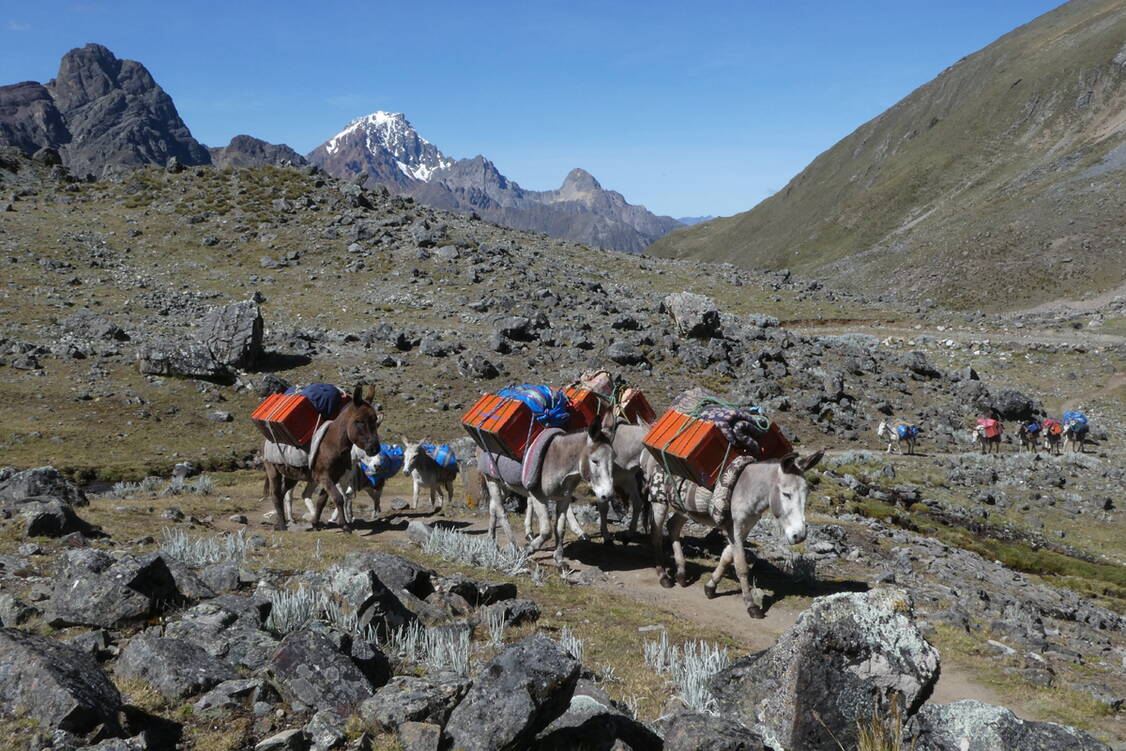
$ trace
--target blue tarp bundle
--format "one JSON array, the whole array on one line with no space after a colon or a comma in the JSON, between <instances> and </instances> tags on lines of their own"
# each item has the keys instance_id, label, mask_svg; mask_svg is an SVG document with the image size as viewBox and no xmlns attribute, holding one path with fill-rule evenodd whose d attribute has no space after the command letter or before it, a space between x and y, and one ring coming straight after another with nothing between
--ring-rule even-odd
<instances>
[{"instance_id":1,"label":"blue tarp bundle","mask_svg":"<svg viewBox=\"0 0 1126 751\"><path fill-rule=\"evenodd\" d=\"M344 395L335 385L324 383L313 383L300 388L290 387L283 393L288 394L300 393L309 400L324 420L335 419L344 404Z\"/></svg>"},{"instance_id":2,"label":"blue tarp bundle","mask_svg":"<svg viewBox=\"0 0 1126 751\"><path fill-rule=\"evenodd\" d=\"M360 466L371 483L375 485L395 475L402 470L404 463L404 451L403 446L383 444L380 450L378 465L374 467L369 466L361 462Z\"/></svg>"},{"instance_id":3,"label":"blue tarp bundle","mask_svg":"<svg viewBox=\"0 0 1126 751\"><path fill-rule=\"evenodd\" d=\"M520 386L507 387L496 394L501 397L517 399L529 407L535 419L546 427L563 427L570 421L569 403L563 391L543 385L524 384Z\"/></svg>"},{"instance_id":4,"label":"blue tarp bundle","mask_svg":"<svg viewBox=\"0 0 1126 751\"><path fill-rule=\"evenodd\" d=\"M920 432L920 428L915 425L900 424L896 428L898 436L902 439L910 437L910 438L914 438L918 436Z\"/></svg>"},{"instance_id":5,"label":"blue tarp bundle","mask_svg":"<svg viewBox=\"0 0 1126 751\"><path fill-rule=\"evenodd\" d=\"M448 469L456 469L458 466L458 461L451 447L446 444L436 446L428 444L424 444L421 448L434 459L437 464L442 467Z\"/></svg>"},{"instance_id":6,"label":"blue tarp bundle","mask_svg":"<svg viewBox=\"0 0 1126 751\"><path fill-rule=\"evenodd\" d=\"M1039 423L1035 422L1032 422L1025 426L1026 432L1031 433L1035 433L1039 432L1041 427Z\"/></svg>"},{"instance_id":7,"label":"blue tarp bundle","mask_svg":"<svg viewBox=\"0 0 1126 751\"><path fill-rule=\"evenodd\" d=\"M1085 414L1080 411L1065 411L1063 417L1063 422L1066 427L1071 428L1073 432L1080 434L1086 432L1088 428L1088 420Z\"/></svg>"}]
</instances>

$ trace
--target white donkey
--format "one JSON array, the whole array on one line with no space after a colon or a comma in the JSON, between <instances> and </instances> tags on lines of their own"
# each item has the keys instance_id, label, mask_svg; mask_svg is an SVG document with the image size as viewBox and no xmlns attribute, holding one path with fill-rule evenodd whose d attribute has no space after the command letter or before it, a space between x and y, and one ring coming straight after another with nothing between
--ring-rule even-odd
<instances>
[{"instance_id":1,"label":"white donkey","mask_svg":"<svg viewBox=\"0 0 1126 751\"><path fill-rule=\"evenodd\" d=\"M877 437L883 441L887 441L887 448L886 453L893 453L893 448L896 453L904 453L900 446L901 443L906 446L906 454L913 455L915 451L916 437L908 431L905 435L901 436L896 428L889 424L888 420L881 420L877 429Z\"/></svg>"},{"instance_id":2,"label":"white donkey","mask_svg":"<svg viewBox=\"0 0 1126 751\"><path fill-rule=\"evenodd\" d=\"M354 445L351 452L352 466L337 485L344 498L344 516L350 525L354 519L353 509L355 498L361 488L365 490L372 501L371 521L374 521L380 509L382 492L385 480L373 485L364 472L361 463L369 467L378 468L382 461L382 454L371 457L358 447ZM314 502L316 495L327 495L323 488L317 488L313 482L308 482L302 494L302 499L306 508L305 520L312 520L315 511ZM283 506L287 523L295 523L292 506L295 487L286 491L283 498ZM340 513L334 506L329 522L336 522ZM268 520L272 519L275 512L270 510L264 517Z\"/></svg>"},{"instance_id":3,"label":"white donkey","mask_svg":"<svg viewBox=\"0 0 1126 751\"><path fill-rule=\"evenodd\" d=\"M734 465L724 472L738 472L726 504L716 504L711 492L688 481L667 477L659 461L647 453L642 459L653 515L651 538L661 586L670 587L674 584L663 563L663 530L666 516L671 515L669 529L676 569L676 583L687 587L685 559L680 540L681 531L689 518L701 524L719 529L724 533L728 543L717 566L703 587L709 599L715 596L716 588L728 565L733 562L748 613L753 618L764 618L764 612L752 595L744 540L762 514L770 510L777 520L785 540L793 546L806 538L805 508L809 489L803 474L819 462L825 452L819 451L806 459L799 459L796 453L781 460L747 464L740 471Z\"/></svg>"},{"instance_id":4,"label":"white donkey","mask_svg":"<svg viewBox=\"0 0 1126 751\"><path fill-rule=\"evenodd\" d=\"M428 489L433 513L440 513L443 508L441 490L445 490L446 502L452 504L453 484L459 470L456 465L451 468L443 467L422 447L429 443L428 438L414 444L403 437L404 457L403 473L412 477L413 489L411 508L417 510L420 488L424 487Z\"/></svg>"},{"instance_id":5,"label":"white donkey","mask_svg":"<svg viewBox=\"0 0 1126 751\"><path fill-rule=\"evenodd\" d=\"M549 534L550 520L547 503L555 502L555 561L561 570L565 569L563 550L564 527L569 509L580 480L590 486L599 503L608 503L614 492L613 470L614 466L613 432L615 419L608 413L606 419L594 422L587 430L561 434L552 439L544 453L538 488L525 488L518 479L520 475L520 463L478 450L478 469L489 496L489 537L495 541L497 524L503 528L510 545L517 545L502 504L506 491L527 498L529 504L534 506L539 522L538 535L528 543L528 552L534 552L541 547Z\"/></svg>"}]
</instances>

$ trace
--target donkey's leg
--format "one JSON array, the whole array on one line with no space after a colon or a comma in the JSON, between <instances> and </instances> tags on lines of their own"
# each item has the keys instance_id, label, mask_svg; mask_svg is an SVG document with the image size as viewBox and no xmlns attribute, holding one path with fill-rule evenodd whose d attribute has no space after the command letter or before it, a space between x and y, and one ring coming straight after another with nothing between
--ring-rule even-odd
<instances>
[{"instance_id":1,"label":"donkey's leg","mask_svg":"<svg viewBox=\"0 0 1126 751\"><path fill-rule=\"evenodd\" d=\"M500 484L495 481L485 481L489 494L489 537L497 544L496 526L499 523L507 537L508 545L513 547L517 545L506 515L503 504L503 496Z\"/></svg>"},{"instance_id":2,"label":"donkey's leg","mask_svg":"<svg viewBox=\"0 0 1126 751\"><path fill-rule=\"evenodd\" d=\"M416 510L418 506L418 502L420 487L420 479L416 476L412 476L413 486L411 508L412 510Z\"/></svg>"},{"instance_id":3,"label":"donkey's leg","mask_svg":"<svg viewBox=\"0 0 1126 751\"><path fill-rule=\"evenodd\" d=\"M668 505L654 502L650 504L652 517L650 532L650 537L658 580L662 587L671 588L674 582L665 565L663 554L664 523L668 512Z\"/></svg>"},{"instance_id":4,"label":"donkey's leg","mask_svg":"<svg viewBox=\"0 0 1126 751\"><path fill-rule=\"evenodd\" d=\"M534 494L529 494L527 500L529 507L534 506L534 512L538 519L538 527L537 536L528 542L527 549L529 553L536 551L544 544L550 532L550 516L546 503L546 499L542 499Z\"/></svg>"},{"instance_id":5,"label":"donkey's leg","mask_svg":"<svg viewBox=\"0 0 1126 751\"><path fill-rule=\"evenodd\" d=\"M324 493L318 494L314 512L314 517L309 528L310 530L319 528L321 524L321 516L328 497L332 498L341 519L341 529L345 532L351 532L351 527L345 516L343 496L338 487L331 477L325 476L321 482Z\"/></svg>"},{"instance_id":6,"label":"donkey's leg","mask_svg":"<svg viewBox=\"0 0 1126 751\"><path fill-rule=\"evenodd\" d=\"M525 542L529 542L533 539L533 535L531 533L531 527L533 516L533 505L530 500L526 504L526 508L524 518L524 524Z\"/></svg>"},{"instance_id":7,"label":"donkey's leg","mask_svg":"<svg viewBox=\"0 0 1126 751\"><path fill-rule=\"evenodd\" d=\"M285 510L282 497L284 492L283 488L284 480L280 469L274 468L266 464L266 481L268 485L269 495L274 507L275 512L274 529L278 531L283 531L287 528Z\"/></svg>"},{"instance_id":8,"label":"donkey's leg","mask_svg":"<svg viewBox=\"0 0 1126 751\"><path fill-rule=\"evenodd\" d=\"M569 569L565 560L563 551L568 512L570 511L571 498L565 497L556 501L556 517L554 531L555 545L555 549L553 557L561 573L566 573Z\"/></svg>"},{"instance_id":9,"label":"donkey's leg","mask_svg":"<svg viewBox=\"0 0 1126 751\"><path fill-rule=\"evenodd\" d=\"M604 545L613 546L614 541L608 529L608 521L609 501L605 500L599 500L596 504L600 518L600 532Z\"/></svg>"},{"instance_id":10,"label":"donkey's leg","mask_svg":"<svg viewBox=\"0 0 1126 751\"><path fill-rule=\"evenodd\" d=\"M718 584L722 579L728 566L732 563L734 556L734 549L732 545L728 544L725 548L720 558L717 566L704 586L705 595L709 600L715 597Z\"/></svg>"},{"instance_id":11,"label":"donkey's leg","mask_svg":"<svg viewBox=\"0 0 1126 751\"><path fill-rule=\"evenodd\" d=\"M585 532L578 521L574 511L573 506L569 504L566 511L567 522L571 529L580 541L588 541L589 537Z\"/></svg>"},{"instance_id":12,"label":"donkey's leg","mask_svg":"<svg viewBox=\"0 0 1126 751\"><path fill-rule=\"evenodd\" d=\"M746 552L744 546L744 542L747 531L738 521L727 520L724 525L726 534L728 535L733 554L735 571L739 581L748 615L753 618L761 618L766 617L761 605L756 602L753 595Z\"/></svg>"},{"instance_id":13,"label":"donkey's leg","mask_svg":"<svg viewBox=\"0 0 1126 751\"><path fill-rule=\"evenodd\" d=\"M681 514L674 514L669 524L669 535L671 539L673 555L676 568L676 580L679 585L683 587L687 586L686 562L680 537L684 526L688 518Z\"/></svg>"}]
</instances>

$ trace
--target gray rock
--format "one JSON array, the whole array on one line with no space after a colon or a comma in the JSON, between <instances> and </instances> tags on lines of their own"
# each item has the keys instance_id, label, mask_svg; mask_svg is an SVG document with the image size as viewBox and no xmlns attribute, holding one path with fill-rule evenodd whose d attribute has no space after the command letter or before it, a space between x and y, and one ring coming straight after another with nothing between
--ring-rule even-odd
<instances>
[{"instance_id":1,"label":"gray rock","mask_svg":"<svg viewBox=\"0 0 1126 751\"><path fill-rule=\"evenodd\" d=\"M901 353L898 357L898 361L900 365L913 373L926 378L937 378L942 376L941 371L931 363L924 352L917 350L913 350L905 353Z\"/></svg>"},{"instance_id":2,"label":"gray rock","mask_svg":"<svg viewBox=\"0 0 1126 751\"><path fill-rule=\"evenodd\" d=\"M263 321L258 304L252 299L228 305L209 309L205 315L200 330L200 338L216 361L223 365L243 369L252 367L263 354Z\"/></svg>"},{"instance_id":3,"label":"gray rock","mask_svg":"<svg viewBox=\"0 0 1126 751\"><path fill-rule=\"evenodd\" d=\"M394 592L406 590L418 598L425 598L435 590L432 581L434 572L402 556L374 551L350 552L343 561L343 566L359 570L369 571L381 582Z\"/></svg>"},{"instance_id":4,"label":"gray rock","mask_svg":"<svg viewBox=\"0 0 1126 751\"><path fill-rule=\"evenodd\" d=\"M523 316L510 316L501 319L496 322L495 327L496 332L506 339L517 341L530 341L535 338L536 332L530 319Z\"/></svg>"},{"instance_id":5,"label":"gray rock","mask_svg":"<svg viewBox=\"0 0 1126 751\"><path fill-rule=\"evenodd\" d=\"M706 339L721 335L721 322L718 308L712 299L703 295L686 292L667 294L662 303L662 309L671 315L678 333L683 336Z\"/></svg>"},{"instance_id":6,"label":"gray rock","mask_svg":"<svg viewBox=\"0 0 1126 751\"><path fill-rule=\"evenodd\" d=\"M992 406L1003 420L1023 420L1032 419L1041 410L1039 402L1014 389L1003 389L991 395Z\"/></svg>"},{"instance_id":7,"label":"gray rock","mask_svg":"<svg viewBox=\"0 0 1126 751\"><path fill-rule=\"evenodd\" d=\"M123 649L114 668L116 675L144 680L154 688L170 703L176 704L184 699L208 690L222 682L235 679L237 674L233 666L209 654L199 646L183 640L150 636L143 633L132 638Z\"/></svg>"},{"instance_id":8,"label":"gray rock","mask_svg":"<svg viewBox=\"0 0 1126 751\"><path fill-rule=\"evenodd\" d=\"M409 539L413 542L419 545L423 545L429 540L432 530L430 526L417 520L411 520L408 524L406 532Z\"/></svg>"},{"instance_id":9,"label":"gray rock","mask_svg":"<svg viewBox=\"0 0 1126 751\"><path fill-rule=\"evenodd\" d=\"M3 502L20 502L29 498L50 497L59 499L76 506L88 505L88 499L82 490L65 479L58 470L50 466L45 466L16 472L0 481L0 505L7 505Z\"/></svg>"},{"instance_id":10,"label":"gray rock","mask_svg":"<svg viewBox=\"0 0 1126 751\"><path fill-rule=\"evenodd\" d=\"M53 626L84 625L114 628L126 623L143 619L151 614L184 601L174 577L160 554L155 553L139 558L127 556L115 562L97 551L67 551L52 581L52 590L44 618Z\"/></svg>"},{"instance_id":11,"label":"gray rock","mask_svg":"<svg viewBox=\"0 0 1126 751\"><path fill-rule=\"evenodd\" d=\"M261 693L263 686L262 680L257 678L249 679L233 679L224 681L205 693L192 705L195 712L200 713L213 710L227 712L233 712L241 709L249 703L255 695Z\"/></svg>"},{"instance_id":12,"label":"gray rock","mask_svg":"<svg viewBox=\"0 0 1126 751\"><path fill-rule=\"evenodd\" d=\"M92 657L60 642L14 629L0 629L0 711L10 716L25 715L35 720L44 728L83 733L100 724L113 728L117 726L117 714L122 705L122 698L110 678Z\"/></svg>"},{"instance_id":13,"label":"gray rock","mask_svg":"<svg viewBox=\"0 0 1126 751\"><path fill-rule=\"evenodd\" d=\"M467 695L451 714L445 732L454 747L465 751L512 750L527 748L535 736L568 708L581 665L544 634L536 633L507 648L484 667Z\"/></svg>"},{"instance_id":14,"label":"gray rock","mask_svg":"<svg viewBox=\"0 0 1126 751\"><path fill-rule=\"evenodd\" d=\"M358 712L365 721L384 731L391 731L406 721L430 722L444 726L452 710L465 695L470 685L470 681L451 674L435 680L426 677L406 676L395 676L385 685L377 690L373 696L362 703Z\"/></svg>"},{"instance_id":15,"label":"gray rock","mask_svg":"<svg viewBox=\"0 0 1126 751\"><path fill-rule=\"evenodd\" d=\"M84 747L79 751L153 751L154 747L150 741L148 733L143 732L133 737L125 739L119 738L113 738L104 740L96 744Z\"/></svg>"},{"instance_id":16,"label":"gray rock","mask_svg":"<svg viewBox=\"0 0 1126 751\"><path fill-rule=\"evenodd\" d=\"M261 741L254 747L254 751L309 751L309 739L304 729L290 729L276 734Z\"/></svg>"},{"instance_id":17,"label":"gray rock","mask_svg":"<svg viewBox=\"0 0 1126 751\"><path fill-rule=\"evenodd\" d=\"M310 741L310 751L328 751L332 749L342 747L346 738L345 729L346 722L344 717L330 710L319 710L305 727L305 732Z\"/></svg>"},{"instance_id":18,"label":"gray rock","mask_svg":"<svg viewBox=\"0 0 1126 751\"><path fill-rule=\"evenodd\" d=\"M205 345L189 343L181 347L174 347L163 344L150 344L143 345L138 354L139 369L142 374L170 376L230 383L233 379L230 370L217 360Z\"/></svg>"},{"instance_id":19,"label":"gray rock","mask_svg":"<svg viewBox=\"0 0 1126 751\"><path fill-rule=\"evenodd\" d=\"M415 615L404 605L403 600L390 589L370 570L340 566L331 570L329 574L333 579L333 591L344 592L354 612L358 613L360 626L364 628L372 628L382 639L394 629L400 629L410 625L416 621ZM408 592L400 590L401 597L405 599L412 596Z\"/></svg>"},{"instance_id":20,"label":"gray rock","mask_svg":"<svg viewBox=\"0 0 1126 751\"><path fill-rule=\"evenodd\" d=\"M675 715L665 724L664 751L768 751L768 747L758 735L736 722L726 717L700 713L686 712Z\"/></svg>"},{"instance_id":21,"label":"gray rock","mask_svg":"<svg viewBox=\"0 0 1126 751\"><path fill-rule=\"evenodd\" d=\"M606 350L606 354L607 358L616 363L623 365L638 365L646 362L645 356L641 349L630 342L622 340L616 340L609 345Z\"/></svg>"},{"instance_id":22,"label":"gray rock","mask_svg":"<svg viewBox=\"0 0 1126 751\"><path fill-rule=\"evenodd\" d=\"M438 725L412 721L401 724L397 730L397 735L402 751L441 751L442 730Z\"/></svg>"},{"instance_id":23,"label":"gray rock","mask_svg":"<svg viewBox=\"0 0 1126 751\"><path fill-rule=\"evenodd\" d=\"M39 610L9 593L2 593L0 597L0 627L14 628L20 626L39 614Z\"/></svg>"},{"instance_id":24,"label":"gray rock","mask_svg":"<svg viewBox=\"0 0 1126 751\"><path fill-rule=\"evenodd\" d=\"M749 727L762 722L784 747L831 751L856 744L857 722L870 717L896 694L899 706L909 715L929 694L938 678L939 656L914 624L911 597L902 589L887 587L861 593L844 593L817 598L772 648L740 660L711 679L709 686L719 702L720 713Z\"/></svg>"},{"instance_id":25,"label":"gray rock","mask_svg":"<svg viewBox=\"0 0 1126 751\"><path fill-rule=\"evenodd\" d=\"M458 363L459 372L468 377L478 380L490 380L499 377L500 373L499 369L492 362L480 355L475 355L469 359L459 358Z\"/></svg>"},{"instance_id":26,"label":"gray rock","mask_svg":"<svg viewBox=\"0 0 1126 751\"><path fill-rule=\"evenodd\" d=\"M27 537L60 537L73 533L78 533L88 537L97 534L92 526L80 518L69 503L57 498L42 497L23 499L18 507L19 513L25 522L24 533Z\"/></svg>"},{"instance_id":27,"label":"gray rock","mask_svg":"<svg viewBox=\"0 0 1126 751\"><path fill-rule=\"evenodd\" d=\"M614 707L607 701L601 701L593 697L576 693L572 697L566 712L552 722L538 737L535 747L540 751L569 751L580 748L591 751L615 751L624 747L631 749L653 749L662 747L662 741L652 730Z\"/></svg>"},{"instance_id":28,"label":"gray rock","mask_svg":"<svg viewBox=\"0 0 1126 751\"><path fill-rule=\"evenodd\" d=\"M166 625L165 636L188 641L202 648L213 656L235 665L254 670L265 666L277 649L279 643L273 636L262 629L263 618L259 609L251 599L235 596L227 596L213 599L199 604L185 612L182 618Z\"/></svg>"},{"instance_id":29,"label":"gray rock","mask_svg":"<svg viewBox=\"0 0 1126 751\"><path fill-rule=\"evenodd\" d=\"M64 331L78 338L89 341L121 341L128 340L128 336L121 328L104 317L84 308L64 320L61 325Z\"/></svg>"},{"instance_id":30,"label":"gray rock","mask_svg":"<svg viewBox=\"0 0 1126 751\"><path fill-rule=\"evenodd\" d=\"M1008 709L972 700L964 700L946 704L928 704L921 709L907 726L907 737L916 740L918 748L936 751L1008 751L1016 749L1023 751L1109 751L1110 747L1087 734L1074 728L1052 723L1027 721L1018 718Z\"/></svg>"},{"instance_id":31,"label":"gray rock","mask_svg":"<svg viewBox=\"0 0 1126 751\"><path fill-rule=\"evenodd\" d=\"M506 582L478 581L457 576L443 586L450 592L457 594L475 607L485 606L516 598L518 589L514 583Z\"/></svg>"},{"instance_id":32,"label":"gray rock","mask_svg":"<svg viewBox=\"0 0 1126 751\"><path fill-rule=\"evenodd\" d=\"M503 611L506 625L517 625L538 620L540 613L540 609L534 601L526 599L510 599L488 606L488 609L499 609ZM487 616L482 611L482 620Z\"/></svg>"},{"instance_id":33,"label":"gray rock","mask_svg":"<svg viewBox=\"0 0 1126 751\"><path fill-rule=\"evenodd\" d=\"M369 680L349 656L342 654L327 634L301 629L286 636L267 665L267 674L284 699L291 704L317 709L330 709L343 716L350 716L364 700L370 698L374 692Z\"/></svg>"}]
</instances>

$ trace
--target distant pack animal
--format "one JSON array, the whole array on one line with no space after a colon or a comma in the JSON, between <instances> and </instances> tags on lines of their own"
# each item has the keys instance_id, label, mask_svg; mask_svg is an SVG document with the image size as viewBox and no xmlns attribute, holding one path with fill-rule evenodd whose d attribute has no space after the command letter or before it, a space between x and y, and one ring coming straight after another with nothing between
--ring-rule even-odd
<instances>
[{"instance_id":1,"label":"distant pack animal","mask_svg":"<svg viewBox=\"0 0 1126 751\"><path fill-rule=\"evenodd\" d=\"M1089 430L1088 420L1084 413L1077 411L1065 411L1063 421L1063 436L1064 450L1083 453Z\"/></svg>"},{"instance_id":2,"label":"distant pack animal","mask_svg":"<svg viewBox=\"0 0 1126 751\"><path fill-rule=\"evenodd\" d=\"M877 436L883 441L887 442L887 453L897 452L903 454L902 446L906 446L906 454L913 455L920 430L918 426L905 424L892 425L886 420L882 420L877 427Z\"/></svg>"},{"instance_id":3,"label":"distant pack animal","mask_svg":"<svg viewBox=\"0 0 1126 751\"><path fill-rule=\"evenodd\" d=\"M429 444L428 439L413 443L403 437L404 453L403 473L412 477L413 489L411 508L417 510L420 487L428 488L432 510L439 514L443 508L441 490L445 492L446 502L452 505L453 485L459 471L456 462L448 467L439 463L426 449Z\"/></svg>"},{"instance_id":4,"label":"distant pack animal","mask_svg":"<svg viewBox=\"0 0 1126 751\"><path fill-rule=\"evenodd\" d=\"M357 445L368 457L378 453L380 446L378 428L384 417L372 407L370 389L366 399L360 387L356 387L352 399L324 431L313 457L302 464L268 460L264 461L268 494L274 504L274 529L280 531L287 529L287 521L284 497L299 481L312 482L324 492L317 497L310 528L319 528L326 499L333 498L344 531L352 531L346 515L344 494L338 485L352 468L352 448ZM262 453L264 457L286 455L285 450L267 441Z\"/></svg>"},{"instance_id":5,"label":"distant pack animal","mask_svg":"<svg viewBox=\"0 0 1126 751\"><path fill-rule=\"evenodd\" d=\"M1040 436L1042 431L1040 423L1032 420L1027 420L1022 422L1018 430L1018 436L1020 451L1035 451L1039 443Z\"/></svg>"},{"instance_id":6,"label":"distant pack animal","mask_svg":"<svg viewBox=\"0 0 1126 751\"><path fill-rule=\"evenodd\" d=\"M383 457L382 452L371 458L357 446L352 446L352 468L337 486L345 500L344 518L350 523L354 523L354 502L359 490L363 489L372 500L371 522L375 520L381 506L381 497L386 478L380 478L373 482L368 473L377 470ZM327 497L326 492L310 479L303 490L302 497L306 509L305 520L312 520L315 510L315 500L317 495ZM293 493L298 489L294 487L286 491L283 500L287 524L296 522L292 512ZM336 522L339 517L339 511L334 507L328 521ZM268 498L269 484L267 479L265 492ZM272 519L276 513L272 511L267 516Z\"/></svg>"},{"instance_id":7,"label":"distant pack animal","mask_svg":"<svg viewBox=\"0 0 1126 751\"><path fill-rule=\"evenodd\" d=\"M614 462L613 435L615 420L608 411L603 419L596 420L585 430L555 434L543 452L542 467L534 487L526 487L522 481L522 465L504 457L478 450L478 467L482 482L489 495L489 536L496 541L496 525L502 526L510 544L517 545L503 507L503 499L507 491L527 498L539 520L538 535L528 543L528 551L533 552L541 547L549 534L550 520L547 503L555 503L555 562L564 570L563 541L567 512L580 482L585 482L591 487L599 504L609 503L614 493L613 470Z\"/></svg>"},{"instance_id":8,"label":"distant pack animal","mask_svg":"<svg viewBox=\"0 0 1126 751\"><path fill-rule=\"evenodd\" d=\"M672 541L676 582L682 586L687 586L685 559L680 540L681 531L688 520L721 530L728 541L718 565L704 585L706 596L712 599L728 565L734 564L748 614L754 618L764 617L762 606L753 597L744 541L757 520L768 510L776 517L787 544L796 545L806 538L805 508L808 494L808 485L804 474L821 460L824 452L819 451L803 460L793 453L780 460L738 465L738 458L724 473L730 493L724 504L717 503L713 493L686 480L669 477L659 461L647 452L642 461L654 518L651 537L659 580L663 587L672 587L673 581L663 562L663 534L665 519L670 516L668 533ZM729 471L736 475L732 480Z\"/></svg>"},{"instance_id":9,"label":"distant pack animal","mask_svg":"<svg viewBox=\"0 0 1126 751\"><path fill-rule=\"evenodd\" d=\"M982 454L999 452L1004 432L1003 426L998 420L991 418L982 418L977 421L972 433L975 443L979 448Z\"/></svg>"},{"instance_id":10,"label":"distant pack animal","mask_svg":"<svg viewBox=\"0 0 1126 751\"><path fill-rule=\"evenodd\" d=\"M1063 425L1060 421L1053 418L1050 418L1043 421L1041 425L1042 438L1044 447L1049 454L1056 455L1060 455L1064 429Z\"/></svg>"}]
</instances>

